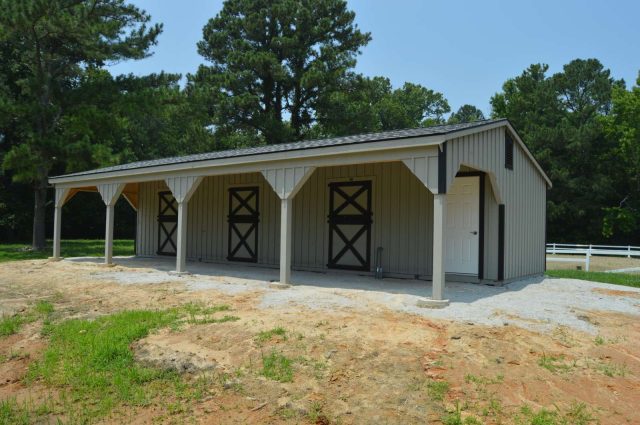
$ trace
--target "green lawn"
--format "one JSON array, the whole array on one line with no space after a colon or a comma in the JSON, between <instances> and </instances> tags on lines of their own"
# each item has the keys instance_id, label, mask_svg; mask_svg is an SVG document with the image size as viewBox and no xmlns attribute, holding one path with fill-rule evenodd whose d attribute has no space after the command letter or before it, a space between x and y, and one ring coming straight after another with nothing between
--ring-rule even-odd
<instances>
[{"instance_id":1,"label":"green lawn","mask_svg":"<svg viewBox=\"0 0 640 425\"><path fill-rule=\"evenodd\" d=\"M48 240L46 251L31 251L29 244L0 244L0 262L34 259L44 259L52 256L52 241ZM93 256L104 256L104 240L63 240L61 243L61 256L66 257ZM134 255L134 245L133 240L115 240L113 246L113 255Z\"/></svg>"},{"instance_id":2,"label":"green lawn","mask_svg":"<svg viewBox=\"0 0 640 425\"><path fill-rule=\"evenodd\" d=\"M599 272L590 272L575 270L546 270L546 275L550 277L563 278L578 279L590 281L607 283L625 286L640 288L640 274L611 273Z\"/></svg>"}]
</instances>

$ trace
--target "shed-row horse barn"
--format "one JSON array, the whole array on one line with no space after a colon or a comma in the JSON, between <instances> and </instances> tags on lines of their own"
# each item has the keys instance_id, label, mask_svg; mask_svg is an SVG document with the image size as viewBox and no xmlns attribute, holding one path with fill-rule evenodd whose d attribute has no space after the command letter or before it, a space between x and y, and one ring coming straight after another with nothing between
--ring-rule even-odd
<instances>
[{"instance_id":1,"label":"shed-row horse barn","mask_svg":"<svg viewBox=\"0 0 640 425\"><path fill-rule=\"evenodd\" d=\"M436 306L444 304L444 279L471 282L503 282L544 272L545 264L546 191L552 184L507 120L488 120L479 122L395 131L257 147L138 162L50 178L56 190L54 233L54 259L60 256L61 206L80 191L99 191L106 205L105 263L112 263L113 205L123 195L137 212L136 255L141 256L176 256L176 273L187 273L187 261L218 263L227 262L280 268L280 284L289 285L292 270L327 271L333 269L348 273L431 280L433 287L432 299L424 302Z\"/></svg>"}]
</instances>

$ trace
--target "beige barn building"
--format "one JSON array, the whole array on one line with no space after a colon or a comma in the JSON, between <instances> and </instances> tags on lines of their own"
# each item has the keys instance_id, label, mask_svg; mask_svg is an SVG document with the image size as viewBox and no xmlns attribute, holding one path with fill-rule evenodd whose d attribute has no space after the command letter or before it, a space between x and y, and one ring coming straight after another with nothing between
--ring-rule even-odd
<instances>
[{"instance_id":1,"label":"beige barn building","mask_svg":"<svg viewBox=\"0 0 640 425\"><path fill-rule=\"evenodd\" d=\"M107 206L105 262L112 263L113 205L123 195L137 212L136 255L145 257L176 256L176 273L187 272L187 261L215 263L232 262L249 266L280 267L280 284L291 283L291 270L325 271L333 268L348 273L432 280L433 296L425 304L443 305L445 279L472 282L502 282L543 273L545 266L546 191L552 184L507 120L489 120L480 122L395 131L258 147L138 162L50 178L56 190L54 238L54 258L60 258L61 206L79 191L99 191Z\"/></svg>"}]
</instances>

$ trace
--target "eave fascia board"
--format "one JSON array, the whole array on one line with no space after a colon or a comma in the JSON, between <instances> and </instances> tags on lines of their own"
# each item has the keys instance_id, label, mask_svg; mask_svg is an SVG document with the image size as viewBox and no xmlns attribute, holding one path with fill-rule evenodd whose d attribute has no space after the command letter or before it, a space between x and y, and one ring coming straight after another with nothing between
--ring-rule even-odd
<instances>
[{"instance_id":1,"label":"eave fascia board","mask_svg":"<svg viewBox=\"0 0 640 425\"><path fill-rule=\"evenodd\" d=\"M400 160L403 155L410 155L411 152L403 153L414 149L431 148L444 142L446 135L431 135L411 138L389 140L382 142L373 142L308 149L217 159L163 165L76 176L60 177L51 177L48 182L58 187L91 186L105 181L131 183L164 179L168 176L189 175L217 175L252 172L258 172L266 167L283 166L321 166L332 165L332 161L339 165L343 165L370 162L366 157L375 156L379 162L381 153L389 153L387 161ZM340 160L348 158L347 162Z\"/></svg>"}]
</instances>

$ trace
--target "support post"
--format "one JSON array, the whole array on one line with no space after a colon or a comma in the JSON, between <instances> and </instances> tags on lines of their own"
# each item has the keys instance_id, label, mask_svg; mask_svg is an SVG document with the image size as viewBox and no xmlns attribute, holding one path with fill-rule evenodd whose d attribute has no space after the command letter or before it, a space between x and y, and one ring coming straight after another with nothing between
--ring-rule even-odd
<instances>
[{"instance_id":1,"label":"support post","mask_svg":"<svg viewBox=\"0 0 640 425\"><path fill-rule=\"evenodd\" d=\"M113 238L114 216L114 204L107 204L106 209L106 215L105 238L105 256L104 261L105 265L112 265L113 247Z\"/></svg>"},{"instance_id":2,"label":"support post","mask_svg":"<svg viewBox=\"0 0 640 425\"><path fill-rule=\"evenodd\" d=\"M280 246L280 283L272 282L270 286L274 288L286 288L290 286L291 280L291 269L292 261L291 257L292 235L293 230L292 219L293 201L294 197L311 175L316 167L291 167L289 168L278 168L262 170L262 174L267 181L281 200L281 223Z\"/></svg>"},{"instance_id":3,"label":"support post","mask_svg":"<svg viewBox=\"0 0 640 425\"><path fill-rule=\"evenodd\" d=\"M61 253L60 255L61 245L61 221L62 207L56 205L54 211L54 223L53 246L53 250L52 259L57 260L61 259Z\"/></svg>"},{"instance_id":4,"label":"support post","mask_svg":"<svg viewBox=\"0 0 640 425\"><path fill-rule=\"evenodd\" d=\"M182 202L178 202L177 234L176 243L177 241L176 258L176 274L186 274L186 247L188 204L187 200Z\"/></svg>"},{"instance_id":5,"label":"support post","mask_svg":"<svg viewBox=\"0 0 640 425\"><path fill-rule=\"evenodd\" d=\"M432 271L432 297L419 300L417 304L419 307L438 308L446 307L449 303L448 299L444 299L445 275L445 236L446 214L446 194L434 194L433 223L433 250Z\"/></svg>"},{"instance_id":6,"label":"support post","mask_svg":"<svg viewBox=\"0 0 640 425\"><path fill-rule=\"evenodd\" d=\"M188 203L203 179L203 176L181 176L177 177L171 177L164 180L170 189L178 205L176 248L176 271L171 273L178 275L189 274L186 268L187 225L188 215Z\"/></svg>"},{"instance_id":7,"label":"support post","mask_svg":"<svg viewBox=\"0 0 640 425\"><path fill-rule=\"evenodd\" d=\"M436 194L434 197L434 220L433 243L433 257L432 300L443 300L445 281L445 258L444 254L445 246L445 236L446 198L446 194Z\"/></svg>"},{"instance_id":8,"label":"support post","mask_svg":"<svg viewBox=\"0 0 640 425\"><path fill-rule=\"evenodd\" d=\"M51 260L57 261L61 260L61 233L62 207L69 197L70 189L66 188L56 188L55 191L54 218L53 248Z\"/></svg>"},{"instance_id":9,"label":"support post","mask_svg":"<svg viewBox=\"0 0 640 425\"><path fill-rule=\"evenodd\" d=\"M292 198L281 199L281 225L280 248L280 285L290 285L291 269L291 256L292 234Z\"/></svg>"},{"instance_id":10,"label":"support post","mask_svg":"<svg viewBox=\"0 0 640 425\"><path fill-rule=\"evenodd\" d=\"M114 207L119 197L123 190L125 185L121 183L112 183L108 184L103 184L96 186L106 206L105 240L105 250L104 265L112 265L113 243L114 211Z\"/></svg>"}]
</instances>

